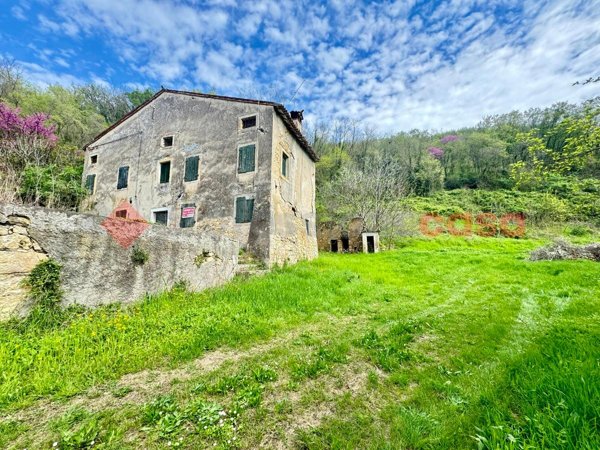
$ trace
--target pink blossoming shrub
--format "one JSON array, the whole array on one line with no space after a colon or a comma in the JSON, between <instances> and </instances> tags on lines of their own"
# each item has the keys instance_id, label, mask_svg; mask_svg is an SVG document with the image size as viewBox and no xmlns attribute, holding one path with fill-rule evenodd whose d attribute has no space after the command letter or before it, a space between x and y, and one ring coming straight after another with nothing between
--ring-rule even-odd
<instances>
[{"instance_id":1,"label":"pink blossoming shrub","mask_svg":"<svg viewBox=\"0 0 600 450\"><path fill-rule=\"evenodd\" d=\"M459 136L455 135L447 135L440 138L440 142L443 144L448 144L446 143L457 141L459 138Z\"/></svg>"},{"instance_id":2,"label":"pink blossoming shrub","mask_svg":"<svg viewBox=\"0 0 600 450\"><path fill-rule=\"evenodd\" d=\"M431 147L427 149L429 150L428 151L431 156L437 159L441 159L442 158L444 154L444 150L442 148L436 147Z\"/></svg>"},{"instance_id":3,"label":"pink blossoming shrub","mask_svg":"<svg viewBox=\"0 0 600 450\"><path fill-rule=\"evenodd\" d=\"M55 125L46 125L46 121L50 118L47 114L41 113L35 113L29 116L22 117L18 108L13 109L4 103L0 103L0 136L3 141L17 138L20 135L36 137L46 139L50 145L54 145L58 139L55 133Z\"/></svg>"},{"instance_id":4,"label":"pink blossoming shrub","mask_svg":"<svg viewBox=\"0 0 600 450\"><path fill-rule=\"evenodd\" d=\"M20 188L24 170L30 167L41 167L46 165L51 161L53 150L57 143L58 139L55 133L55 126L47 123L49 118L48 114L38 113L27 116L21 116L19 108L13 108L0 102L0 200L7 201L14 201Z\"/></svg>"}]
</instances>

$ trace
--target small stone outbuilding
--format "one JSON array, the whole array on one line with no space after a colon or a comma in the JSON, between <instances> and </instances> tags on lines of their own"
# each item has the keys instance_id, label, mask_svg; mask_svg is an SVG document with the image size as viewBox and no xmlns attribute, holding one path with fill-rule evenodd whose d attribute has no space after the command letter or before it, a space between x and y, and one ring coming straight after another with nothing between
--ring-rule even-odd
<instances>
[{"instance_id":1,"label":"small stone outbuilding","mask_svg":"<svg viewBox=\"0 0 600 450\"><path fill-rule=\"evenodd\" d=\"M362 252L367 253L375 253L379 251L379 233L367 231L365 225L364 220L360 218L355 218L349 221L347 228L338 223L332 222L324 222L319 225L317 232L318 247L320 251L325 251L337 253L358 253Z\"/></svg>"}]
</instances>

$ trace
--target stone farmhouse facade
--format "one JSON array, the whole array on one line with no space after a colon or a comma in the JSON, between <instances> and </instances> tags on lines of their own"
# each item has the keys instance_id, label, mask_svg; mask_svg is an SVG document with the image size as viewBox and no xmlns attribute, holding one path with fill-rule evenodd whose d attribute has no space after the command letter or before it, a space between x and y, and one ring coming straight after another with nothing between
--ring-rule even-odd
<instances>
[{"instance_id":1,"label":"stone farmhouse facade","mask_svg":"<svg viewBox=\"0 0 600 450\"><path fill-rule=\"evenodd\" d=\"M277 103L163 89L102 133L86 146L83 180L89 193L83 208L102 216L126 217L128 208L119 207L129 203L147 222L162 224L170 228L194 228L213 232L235 240L251 254L270 265L317 257L315 202L315 162L319 159L302 134L302 111L294 111L290 114L283 105Z\"/></svg>"}]
</instances>

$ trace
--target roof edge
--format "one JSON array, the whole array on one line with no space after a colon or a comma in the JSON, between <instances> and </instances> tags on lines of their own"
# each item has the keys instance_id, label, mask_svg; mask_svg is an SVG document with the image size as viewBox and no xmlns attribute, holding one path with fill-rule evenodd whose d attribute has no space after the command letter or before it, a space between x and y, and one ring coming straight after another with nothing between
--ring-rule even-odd
<instances>
[{"instance_id":1,"label":"roof edge","mask_svg":"<svg viewBox=\"0 0 600 450\"><path fill-rule=\"evenodd\" d=\"M212 94L205 94L196 92L166 89L162 88L155 95L127 113L120 119L108 127L95 137L87 144L83 148L84 151L104 136L151 103L161 95L165 93L184 95L195 97L252 104L263 106L272 106L280 116L286 127L298 142L302 148L314 162L319 161L318 157L302 133L296 126L293 121L290 114L283 104L275 102L216 95Z\"/></svg>"}]
</instances>

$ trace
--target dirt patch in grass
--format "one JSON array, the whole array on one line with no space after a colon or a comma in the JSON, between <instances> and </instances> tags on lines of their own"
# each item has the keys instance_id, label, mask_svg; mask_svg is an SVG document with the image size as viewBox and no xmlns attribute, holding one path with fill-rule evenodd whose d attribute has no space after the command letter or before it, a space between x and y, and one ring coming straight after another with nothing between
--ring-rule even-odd
<instances>
[{"instance_id":1,"label":"dirt patch in grass","mask_svg":"<svg viewBox=\"0 0 600 450\"><path fill-rule=\"evenodd\" d=\"M267 353L277 348L287 346L304 336L323 332L322 328L327 328L329 323L346 324L352 321L360 320L356 315L343 318L324 318L297 328L281 336L246 349L220 349L208 352L203 356L177 368L162 370L158 369L142 371L125 375L116 382L109 383L94 387L65 401L42 400L33 405L6 416L4 420L11 420L28 425L30 429L27 437L29 442L43 442L48 436L48 427L51 422L76 409L81 409L90 414L108 410L116 410L129 406L141 405L161 395L172 392L174 385L181 384L217 370L226 364L235 364Z\"/></svg>"},{"instance_id":2,"label":"dirt patch in grass","mask_svg":"<svg viewBox=\"0 0 600 450\"><path fill-rule=\"evenodd\" d=\"M274 410L277 404L283 401L288 402L288 407L291 412L280 416L269 414L270 422L266 424L266 430L263 434L259 444L259 448L267 448L284 449L292 447L297 434L301 430L305 430L319 426L327 418L333 416L336 412L338 400L345 395L355 397L366 393L369 374L376 373L379 378L386 378L386 374L376 367L364 361L358 360L353 356L353 363L339 365L335 370L316 379L309 380L300 385L298 389L291 392L278 388L265 398L264 407L270 410ZM284 384L285 380L281 380L278 384ZM371 399L376 402L375 396ZM305 406L306 402L310 406Z\"/></svg>"}]
</instances>

